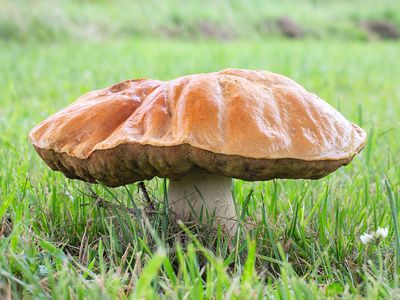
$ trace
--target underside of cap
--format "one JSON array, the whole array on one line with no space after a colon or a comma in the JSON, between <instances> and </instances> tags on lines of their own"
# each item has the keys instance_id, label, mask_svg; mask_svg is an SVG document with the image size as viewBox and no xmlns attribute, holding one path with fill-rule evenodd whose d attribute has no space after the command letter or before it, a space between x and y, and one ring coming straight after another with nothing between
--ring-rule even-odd
<instances>
[{"instance_id":1,"label":"underside of cap","mask_svg":"<svg viewBox=\"0 0 400 300\"><path fill-rule=\"evenodd\" d=\"M112 149L96 151L86 159L81 159L51 150L36 148L36 150L42 158L53 170L60 171L68 178L81 180L94 183L99 182L111 187L115 187L139 181L152 179L153 177L168 178L174 180L179 180L192 171L198 170L249 181L268 180L277 178L308 179L318 179L325 176L351 161L354 156L339 160L329 160L307 161L296 159L254 159L231 155L219 154L185 145L165 147L156 147L148 145L132 144L122 144Z\"/></svg>"}]
</instances>

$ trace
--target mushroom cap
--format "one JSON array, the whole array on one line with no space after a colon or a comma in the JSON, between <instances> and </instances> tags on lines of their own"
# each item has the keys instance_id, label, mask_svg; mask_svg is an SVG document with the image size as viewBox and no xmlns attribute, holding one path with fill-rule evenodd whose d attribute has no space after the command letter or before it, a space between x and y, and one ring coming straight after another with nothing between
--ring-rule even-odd
<instances>
[{"instance_id":1,"label":"mushroom cap","mask_svg":"<svg viewBox=\"0 0 400 300\"><path fill-rule=\"evenodd\" d=\"M67 177L92 182L100 182L109 186L117 186L151 178L155 176L178 180L192 170L199 169L212 173L247 180L267 180L275 178L320 178L349 163L364 146L367 137L364 130L348 121L334 108L287 77L262 70L227 69L219 72L189 75L168 81L146 79L128 80L103 89L90 92L82 96L69 106L43 121L30 131L30 140L41 157L52 169L63 172Z\"/></svg>"}]
</instances>

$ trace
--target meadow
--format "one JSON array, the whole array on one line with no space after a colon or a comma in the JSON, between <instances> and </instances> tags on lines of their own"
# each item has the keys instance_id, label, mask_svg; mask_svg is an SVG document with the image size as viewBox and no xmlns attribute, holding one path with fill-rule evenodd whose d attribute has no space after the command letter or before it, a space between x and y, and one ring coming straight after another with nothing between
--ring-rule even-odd
<instances>
[{"instance_id":1,"label":"meadow","mask_svg":"<svg viewBox=\"0 0 400 300\"><path fill-rule=\"evenodd\" d=\"M289 17L306 37L320 39L364 40L375 39L375 34L369 34L365 27L366 22L380 21L389 22L398 29L400 25L399 5L397 0L354 0L350 1L334 0L330 1L318 0L302 0L298 1L286 0L203 0L200 6L198 0L152 0L142 1L120 0L115 1L101 0L86 1L82 0L60 0L56 1L46 0L35 0L32 5L29 0L0 0L0 38L6 40L29 41L63 41L67 38L75 38L80 40L138 36L143 37L198 39L203 37L221 40L232 40L240 38L253 39L282 36L276 21L283 17ZM397 29L397 39L399 34Z\"/></svg>"},{"instance_id":2,"label":"meadow","mask_svg":"<svg viewBox=\"0 0 400 300\"><path fill-rule=\"evenodd\" d=\"M342 297L346 299L400 299L400 237L399 233L400 203L400 59L400 43L393 41L373 41L340 39L314 39L290 40L275 36L265 39L239 38L223 42L213 39L164 39L148 36L120 36L85 40L74 38L51 41L23 39L0 40L0 298L52 299L314 299ZM291 77L335 107L348 119L364 128L368 134L368 141L364 150L351 164L320 180L276 180L264 182L247 182L235 179L233 193L240 221L238 234L232 239L204 224L178 224L171 222L163 201L168 181L156 178L145 183L157 213L147 213L142 209L147 204L136 183L115 189L66 179L62 174L50 170L35 152L27 137L30 129L41 120L67 105L83 93L110 85L121 80L140 77L170 79L186 74L215 71L230 67L270 70ZM376 243L363 244L359 237L380 227L388 229L388 236ZM255 224L250 230L245 223Z\"/></svg>"}]
</instances>

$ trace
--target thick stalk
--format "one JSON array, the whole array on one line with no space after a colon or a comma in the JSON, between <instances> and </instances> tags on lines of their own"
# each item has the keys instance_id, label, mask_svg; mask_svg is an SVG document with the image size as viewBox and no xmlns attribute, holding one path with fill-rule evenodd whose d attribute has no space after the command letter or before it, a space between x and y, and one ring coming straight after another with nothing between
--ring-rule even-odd
<instances>
[{"instance_id":1,"label":"thick stalk","mask_svg":"<svg viewBox=\"0 0 400 300\"><path fill-rule=\"evenodd\" d=\"M170 180L168 194L169 207L175 217L184 221L194 220L213 225L216 229L220 225L223 231L231 235L235 234L237 223L237 216L231 191L232 187L232 178L196 171L190 173L179 181L174 181ZM214 219L211 224L210 220Z\"/></svg>"}]
</instances>

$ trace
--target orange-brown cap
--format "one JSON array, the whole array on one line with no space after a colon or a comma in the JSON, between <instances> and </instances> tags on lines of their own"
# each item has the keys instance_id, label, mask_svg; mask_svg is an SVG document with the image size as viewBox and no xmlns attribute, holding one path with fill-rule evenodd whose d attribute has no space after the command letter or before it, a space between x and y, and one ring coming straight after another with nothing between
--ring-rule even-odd
<instances>
[{"instance_id":1,"label":"orange-brown cap","mask_svg":"<svg viewBox=\"0 0 400 300\"><path fill-rule=\"evenodd\" d=\"M41 157L54 170L62 171L67 177L93 182L98 181L110 186L117 186L151 178L155 176L178 179L194 169L201 169L208 172L248 180L266 180L274 178L320 178L348 163L363 148L366 138L364 130L348 121L334 108L287 77L265 71L229 69L218 72L185 76L169 81L142 79L124 81L107 88L90 92L82 96L69 106L43 121L30 131L30 140Z\"/></svg>"}]
</instances>

